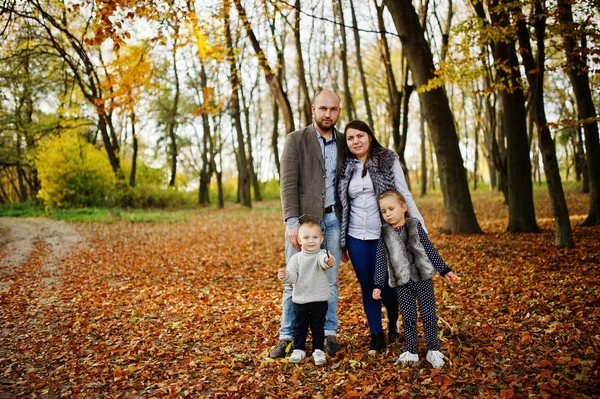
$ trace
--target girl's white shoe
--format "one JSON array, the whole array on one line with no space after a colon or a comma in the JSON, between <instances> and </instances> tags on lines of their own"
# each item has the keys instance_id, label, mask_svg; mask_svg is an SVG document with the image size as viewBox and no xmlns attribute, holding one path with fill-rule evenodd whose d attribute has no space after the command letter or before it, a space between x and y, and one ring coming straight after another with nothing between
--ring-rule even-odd
<instances>
[{"instance_id":1,"label":"girl's white shoe","mask_svg":"<svg viewBox=\"0 0 600 399\"><path fill-rule=\"evenodd\" d=\"M431 350L427 352L426 358L429 363L434 367L432 368L440 368L445 364L444 357L444 355L439 351Z\"/></svg>"},{"instance_id":2,"label":"girl's white shoe","mask_svg":"<svg viewBox=\"0 0 600 399\"><path fill-rule=\"evenodd\" d=\"M400 363L404 364L410 362L418 362L419 358L418 354L414 354L407 351L403 353L402 353L394 364L396 365Z\"/></svg>"}]
</instances>

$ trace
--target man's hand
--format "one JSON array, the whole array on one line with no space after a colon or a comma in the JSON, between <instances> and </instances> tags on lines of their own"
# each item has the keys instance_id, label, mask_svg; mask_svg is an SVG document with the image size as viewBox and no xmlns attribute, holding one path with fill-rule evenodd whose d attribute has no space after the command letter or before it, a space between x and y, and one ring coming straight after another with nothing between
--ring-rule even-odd
<instances>
[{"instance_id":1,"label":"man's hand","mask_svg":"<svg viewBox=\"0 0 600 399\"><path fill-rule=\"evenodd\" d=\"M372 295L373 297L373 299L380 300L381 300L381 290L377 288L375 288Z\"/></svg>"},{"instance_id":2,"label":"man's hand","mask_svg":"<svg viewBox=\"0 0 600 399\"><path fill-rule=\"evenodd\" d=\"M300 246L298 240L299 231L299 227L289 230L288 231L288 239L291 244L298 250L300 250Z\"/></svg>"},{"instance_id":3,"label":"man's hand","mask_svg":"<svg viewBox=\"0 0 600 399\"><path fill-rule=\"evenodd\" d=\"M326 256L325 261L329 267L333 267L335 263L335 259L331 256Z\"/></svg>"}]
</instances>

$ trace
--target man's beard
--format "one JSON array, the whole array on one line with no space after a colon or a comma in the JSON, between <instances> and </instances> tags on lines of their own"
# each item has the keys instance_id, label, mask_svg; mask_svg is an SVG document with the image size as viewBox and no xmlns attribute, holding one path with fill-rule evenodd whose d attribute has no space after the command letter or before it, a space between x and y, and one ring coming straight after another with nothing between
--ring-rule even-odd
<instances>
[{"instance_id":1,"label":"man's beard","mask_svg":"<svg viewBox=\"0 0 600 399\"><path fill-rule=\"evenodd\" d=\"M327 124L324 124L323 121L316 121L317 126L322 130L327 131L332 130L335 125L335 121L331 120L330 122L327 122Z\"/></svg>"}]
</instances>

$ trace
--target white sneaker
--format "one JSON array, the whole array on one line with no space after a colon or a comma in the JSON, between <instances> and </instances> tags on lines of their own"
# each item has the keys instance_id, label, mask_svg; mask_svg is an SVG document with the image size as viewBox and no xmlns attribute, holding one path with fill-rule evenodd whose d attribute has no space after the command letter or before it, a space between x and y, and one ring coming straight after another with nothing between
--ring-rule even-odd
<instances>
[{"instance_id":1,"label":"white sneaker","mask_svg":"<svg viewBox=\"0 0 600 399\"><path fill-rule=\"evenodd\" d=\"M314 364L318 366L323 364L326 362L326 358L325 354L322 350L316 349L313 353L312 355L314 360Z\"/></svg>"},{"instance_id":2,"label":"white sneaker","mask_svg":"<svg viewBox=\"0 0 600 399\"><path fill-rule=\"evenodd\" d=\"M445 364L444 357L444 355L439 351L431 350L427 352L426 358L433 367L434 368L440 368Z\"/></svg>"},{"instance_id":3,"label":"white sneaker","mask_svg":"<svg viewBox=\"0 0 600 399\"><path fill-rule=\"evenodd\" d=\"M402 353L394 364L396 365L400 363L407 364L405 363L412 362L418 362L419 358L418 354L414 354L407 351L403 353Z\"/></svg>"},{"instance_id":4,"label":"white sneaker","mask_svg":"<svg viewBox=\"0 0 600 399\"><path fill-rule=\"evenodd\" d=\"M304 350L293 350L292 354L291 355L288 360L289 363L299 363L305 358L306 354Z\"/></svg>"}]
</instances>

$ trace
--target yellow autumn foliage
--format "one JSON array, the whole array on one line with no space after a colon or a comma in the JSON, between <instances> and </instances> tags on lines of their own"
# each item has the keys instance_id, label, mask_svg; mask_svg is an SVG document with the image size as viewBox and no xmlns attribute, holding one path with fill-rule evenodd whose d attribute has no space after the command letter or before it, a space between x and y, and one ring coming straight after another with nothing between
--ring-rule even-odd
<instances>
[{"instance_id":1,"label":"yellow autumn foliage","mask_svg":"<svg viewBox=\"0 0 600 399\"><path fill-rule=\"evenodd\" d=\"M105 205L106 194L115 186L116 179L108 160L107 156L75 132L69 132L61 136L50 139L43 142L37 157L36 164L42 188L38 195L47 208L65 208Z\"/></svg>"}]
</instances>

